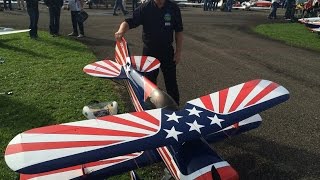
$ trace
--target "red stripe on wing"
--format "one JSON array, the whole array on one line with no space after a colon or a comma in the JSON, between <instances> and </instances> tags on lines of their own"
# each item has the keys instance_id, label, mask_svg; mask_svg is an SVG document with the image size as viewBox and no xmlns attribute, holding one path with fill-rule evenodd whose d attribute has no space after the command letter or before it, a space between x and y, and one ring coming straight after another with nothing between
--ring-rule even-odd
<instances>
[{"instance_id":1,"label":"red stripe on wing","mask_svg":"<svg viewBox=\"0 0 320 180\"><path fill-rule=\"evenodd\" d=\"M54 142L47 142L29 143L13 144L8 146L6 150L5 155L8 155L22 152L33 151L46 150L51 149L55 149L72 148L79 147L98 146L103 146L113 144L121 141L117 140L117 141L112 140L114 141L109 140L111 141L82 141Z\"/></svg>"},{"instance_id":2,"label":"red stripe on wing","mask_svg":"<svg viewBox=\"0 0 320 180\"><path fill-rule=\"evenodd\" d=\"M149 114L145 112L136 112L134 113L130 113L133 115L140 118L145 120L155 125L159 126L160 124L159 120Z\"/></svg>"},{"instance_id":3,"label":"red stripe on wing","mask_svg":"<svg viewBox=\"0 0 320 180\"><path fill-rule=\"evenodd\" d=\"M159 64L159 60L155 59L145 70L145 72L146 72L153 68Z\"/></svg>"},{"instance_id":4,"label":"red stripe on wing","mask_svg":"<svg viewBox=\"0 0 320 180\"><path fill-rule=\"evenodd\" d=\"M108 76L114 77L119 75L120 72L116 72L116 76L114 73L107 72L103 72L90 69L85 69L85 72L89 74L91 73L92 74L98 74Z\"/></svg>"},{"instance_id":5,"label":"red stripe on wing","mask_svg":"<svg viewBox=\"0 0 320 180\"><path fill-rule=\"evenodd\" d=\"M33 133L38 134L36 133L43 134L66 134L85 135L96 135L115 136L121 136L138 137L142 137L147 135L148 134L132 132L116 130L108 129L104 129L88 127L73 126L63 125L54 125L52 126L45 127L33 129L25 132L23 133Z\"/></svg>"},{"instance_id":6,"label":"red stripe on wing","mask_svg":"<svg viewBox=\"0 0 320 180\"><path fill-rule=\"evenodd\" d=\"M279 85L275 83L271 83L256 96L249 102L244 106L246 107L256 103L257 102L268 94L272 91L278 87L279 87Z\"/></svg>"},{"instance_id":7,"label":"red stripe on wing","mask_svg":"<svg viewBox=\"0 0 320 180\"><path fill-rule=\"evenodd\" d=\"M120 68L113 63L112 61L108 60L103 60L103 62L107 64L117 70L118 71L113 71L115 70L111 69L108 67L101 65L98 63L91 64L93 65L104 69L115 73L119 73L120 72Z\"/></svg>"},{"instance_id":8,"label":"red stripe on wing","mask_svg":"<svg viewBox=\"0 0 320 180\"><path fill-rule=\"evenodd\" d=\"M101 117L97 119L106 121L111 122L112 122L125 125L138 128L148 130L154 132L155 132L158 130L147 126L145 126L145 125L130 121L114 116L104 116L106 117Z\"/></svg>"},{"instance_id":9,"label":"red stripe on wing","mask_svg":"<svg viewBox=\"0 0 320 180\"><path fill-rule=\"evenodd\" d=\"M118 56L119 56L122 63L124 65L126 61L125 59L126 57L125 53L126 55L125 51L124 53L122 46L123 48L123 43L122 45L120 41L117 41L116 45L118 50L119 51L115 51L116 55L118 54Z\"/></svg>"},{"instance_id":10,"label":"red stripe on wing","mask_svg":"<svg viewBox=\"0 0 320 180\"><path fill-rule=\"evenodd\" d=\"M211 97L209 96L211 95L208 95L200 97L200 99L205 107L205 108L209 110L214 111L214 109Z\"/></svg>"},{"instance_id":11,"label":"red stripe on wing","mask_svg":"<svg viewBox=\"0 0 320 180\"><path fill-rule=\"evenodd\" d=\"M229 89L225 89L219 92L219 113L223 113L224 111L225 106L228 93Z\"/></svg>"},{"instance_id":12,"label":"red stripe on wing","mask_svg":"<svg viewBox=\"0 0 320 180\"><path fill-rule=\"evenodd\" d=\"M142 56L141 59L140 66L140 70L142 70L144 65L145 65L146 59L147 61L148 56Z\"/></svg>"},{"instance_id":13,"label":"red stripe on wing","mask_svg":"<svg viewBox=\"0 0 320 180\"><path fill-rule=\"evenodd\" d=\"M255 80L245 83L240 92L233 103L229 111L230 112L235 111L238 107L243 101L252 91L257 85L258 84L262 81L260 80Z\"/></svg>"}]
</instances>

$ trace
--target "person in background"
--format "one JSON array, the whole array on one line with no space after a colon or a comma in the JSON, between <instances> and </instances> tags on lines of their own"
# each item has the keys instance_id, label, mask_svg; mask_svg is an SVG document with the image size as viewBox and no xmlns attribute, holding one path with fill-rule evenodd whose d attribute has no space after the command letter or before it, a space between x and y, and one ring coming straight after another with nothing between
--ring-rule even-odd
<instances>
[{"instance_id":1,"label":"person in background","mask_svg":"<svg viewBox=\"0 0 320 180\"><path fill-rule=\"evenodd\" d=\"M25 5L24 0L17 0L18 6L18 10L25 10Z\"/></svg>"},{"instance_id":2,"label":"person in background","mask_svg":"<svg viewBox=\"0 0 320 180\"><path fill-rule=\"evenodd\" d=\"M272 0L271 11L268 17L270 19L277 19L277 14L276 16L277 9L279 5L278 0Z\"/></svg>"},{"instance_id":3,"label":"person in background","mask_svg":"<svg viewBox=\"0 0 320 180\"><path fill-rule=\"evenodd\" d=\"M63 0L44 0L45 3L49 10L50 22L49 28L50 32L50 33L53 37L58 36L59 36L59 32L60 18L61 9L63 5Z\"/></svg>"},{"instance_id":4,"label":"person in background","mask_svg":"<svg viewBox=\"0 0 320 180\"><path fill-rule=\"evenodd\" d=\"M122 11L123 15L127 15L128 13L124 8L123 4L123 0L115 0L115 4L114 9L113 16L117 16L118 14L116 12L119 7L120 7L121 11Z\"/></svg>"},{"instance_id":5,"label":"person in background","mask_svg":"<svg viewBox=\"0 0 320 180\"><path fill-rule=\"evenodd\" d=\"M12 1L10 0L3 0L4 8L5 10L9 9L10 11L13 10L12 7Z\"/></svg>"},{"instance_id":6,"label":"person in background","mask_svg":"<svg viewBox=\"0 0 320 180\"><path fill-rule=\"evenodd\" d=\"M38 26L39 13L38 4L38 0L26 0L27 10L28 14L30 18L30 22L29 29L32 29L29 32L30 38L34 39L38 38L38 32L37 34Z\"/></svg>"},{"instance_id":7,"label":"person in background","mask_svg":"<svg viewBox=\"0 0 320 180\"><path fill-rule=\"evenodd\" d=\"M143 48L143 56L151 56L157 58L161 63L161 70L163 74L167 92L175 101L179 106L179 94L176 73L176 65L181 61L181 55L183 36L183 27L180 9L177 4L169 0L151 0L144 3L134 10L132 17L126 19L121 23L119 28L115 35L115 40L120 40L129 29L135 28L142 24L143 30L142 37L144 45ZM158 69L144 75L155 84L157 84L157 78L160 70ZM172 44L175 39L175 51Z\"/></svg>"},{"instance_id":8,"label":"person in background","mask_svg":"<svg viewBox=\"0 0 320 180\"><path fill-rule=\"evenodd\" d=\"M83 38L84 36L84 27L83 22L81 22L77 21L77 17L80 11L83 11L83 4L84 4L83 0L69 0L69 8L71 12L71 16L73 31L72 33L68 34L68 36L77 36L79 38ZM79 28L79 32L81 33L78 33L78 26Z\"/></svg>"},{"instance_id":9,"label":"person in background","mask_svg":"<svg viewBox=\"0 0 320 180\"><path fill-rule=\"evenodd\" d=\"M137 1L139 0L132 0L132 10L134 11L136 7L137 9L138 3Z\"/></svg>"},{"instance_id":10,"label":"person in background","mask_svg":"<svg viewBox=\"0 0 320 180\"><path fill-rule=\"evenodd\" d=\"M209 1L210 0L204 0L203 9L203 11L208 11Z\"/></svg>"},{"instance_id":11,"label":"person in background","mask_svg":"<svg viewBox=\"0 0 320 180\"><path fill-rule=\"evenodd\" d=\"M294 10L295 0L286 0L286 4L285 19L288 20L293 20L294 14Z\"/></svg>"},{"instance_id":12,"label":"person in background","mask_svg":"<svg viewBox=\"0 0 320 180\"><path fill-rule=\"evenodd\" d=\"M227 0L226 4L227 8L227 12L231 12L232 10L233 0Z\"/></svg>"}]
</instances>

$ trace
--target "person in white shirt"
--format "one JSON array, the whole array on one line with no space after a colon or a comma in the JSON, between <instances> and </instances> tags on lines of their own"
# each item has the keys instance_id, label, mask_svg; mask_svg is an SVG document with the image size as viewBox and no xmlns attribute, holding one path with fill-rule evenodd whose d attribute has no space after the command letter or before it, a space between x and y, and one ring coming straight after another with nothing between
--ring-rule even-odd
<instances>
[{"instance_id":1,"label":"person in white shirt","mask_svg":"<svg viewBox=\"0 0 320 180\"><path fill-rule=\"evenodd\" d=\"M70 36L78 36L76 37L80 38L84 37L84 29L83 22L81 22L77 21L77 17L80 11L83 11L83 4L84 4L83 0L69 0L69 8L71 12L71 17L73 29L73 32L67 35ZM79 28L79 34L78 31L78 26Z\"/></svg>"}]
</instances>

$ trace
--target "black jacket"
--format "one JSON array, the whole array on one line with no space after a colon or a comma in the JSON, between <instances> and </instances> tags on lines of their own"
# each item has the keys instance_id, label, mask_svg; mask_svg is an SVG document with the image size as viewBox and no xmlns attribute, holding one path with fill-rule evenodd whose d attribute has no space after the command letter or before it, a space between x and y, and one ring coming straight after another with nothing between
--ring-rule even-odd
<instances>
[{"instance_id":1,"label":"black jacket","mask_svg":"<svg viewBox=\"0 0 320 180\"><path fill-rule=\"evenodd\" d=\"M27 9L38 9L38 0L26 0Z\"/></svg>"},{"instance_id":2,"label":"black jacket","mask_svg":"<svg viewBox=\"0 0 320 180\"><path fill-rule=\"evenodd\" d=\"M46 6L51 7L62 7L63 6L63 2L65 1L61 0L44 0L44 4L45 2Z\"/></svg>"}]
</instances>

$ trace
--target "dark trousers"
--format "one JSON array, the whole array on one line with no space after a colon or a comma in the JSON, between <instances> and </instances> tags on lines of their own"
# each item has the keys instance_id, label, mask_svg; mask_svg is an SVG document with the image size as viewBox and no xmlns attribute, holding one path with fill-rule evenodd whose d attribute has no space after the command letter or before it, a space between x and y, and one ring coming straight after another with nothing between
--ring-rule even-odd
<instances>
[{"instance_id":1,"label":"dark trousers","mask_svg":"<svg viewBox=\"0 0 320 180\"><path fill-rule=\"evenodd\" d=\"M11 0L5 0L3 1L4 5L4 9L8 9L8 7L11 11L12 9L12 4ZM8 3L9 6L7 6Z\"/></svg>"},{"instance_id":2,"label":"dark trousers","mask_svg":"<svg viewBox=\"0 0 320 180\"><path fill-rule=\"evenodd\" d=\"M279 3L275 2L272 4L271 11L268 17L271 18L277 19L275 18L277 18L276 11L277 13L278 4Z\"/></svg>"},{"instance_id":3,"label":"dark trousers","mask_svg":"<svg viewBox=\"0 0 320 180\"><path fill-rule=\"evenodd\" d=\"M286 10L285 13L285 18L289 19L293 19L294 15L294 8L293 4L287 4Z\"/></svg>"},{"instance_id":4,"label":"dark trousers","mask_svg":"<svg viewBox=\"0 0 320 180\"><path fill-rule=\"evenodd\" d=\"M61 8L56 6L52 6L54 7L49 7L50 23L49 27L50 33L51 34L59 34L59 30L60 18Z\"/></svg>"},{"instance_id":5,"label":"dark trousers","mask_svg":"<svg viewBox=\"0 0 320 180\"><path fill-rule=\"evenodd\" d=\"M30 37L34 37L33 38L38 36L37 32L38 28L37 26L39 17L39 10L34 8L27 8L27 11L30 18L30 22L29 29L32 29L29 32Z\"/></svg>"},{"instance_id":6,"label":"dark trousers","mask_svg":"<svg viewBox=\"0 0 320 180\"><path fill-rule=\"evenodd\" d=\"M179 105L179 98L180 100L176 74L176 65L174 61L173 62L174 54L174 50L172 46L159 51L159 49L157 50L153 50L149 48L144 47L143 50L143 55L147 56L151 56L156 58L161 61L161 65L160 67L163 74L165 84L167 93L173 98L178 105ZM157 78L159 73L159 69L158 69L148 73L143 74L147 77L147 78L155 84L157 84Z\"/></svg>"},{"instance_id":7,"label":"dark trousers","mask_svg":"<svg viewBox=\"0 0 320 180\"><path fill-rule=\"evenodd\" d=\"M132 9L135 10L136 9L138 4L137 5L137 0L132 0Z\"/></svg>"},{"instance_id":8,"label":"dark trousers","mask_svg":"<svg viewBox=\"0 0 320 180\"><path fill-rule=\"evenodd\" d=\"M78 22L77 19L78 13L81 11L71 11L71 17L72 21L73 31L75 34L78 34L78 26L79 28L80 34L84 35L84 29L83 22Z\"/></svg>"}]
</instances>

